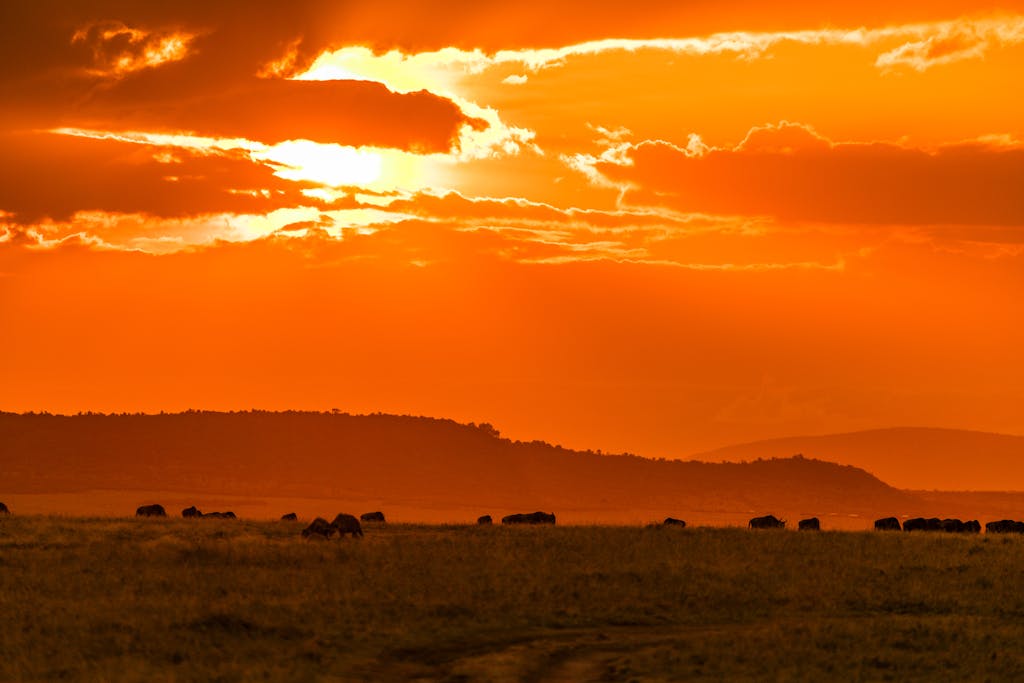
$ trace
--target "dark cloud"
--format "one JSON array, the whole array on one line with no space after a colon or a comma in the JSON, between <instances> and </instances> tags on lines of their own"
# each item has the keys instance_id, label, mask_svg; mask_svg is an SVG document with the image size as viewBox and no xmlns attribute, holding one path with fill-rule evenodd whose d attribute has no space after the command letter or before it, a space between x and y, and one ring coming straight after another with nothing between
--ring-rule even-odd
<instances>
[{"instance_id":1,"label":"dark cloud","mask_svg":"<svg viewBox=\"0 0 1024 683\"><path fill-rule=\"evenodd\" d=\"M6 3L0 10L0 24L19 29L6 35L0 50L6 73L0 77L0 98L5 104L0 126L10 129L35 129L67 126L125 130L190 131L212 136L245 137L268 143L294 138L356 146L370 145L420 151L445 152L451 149L463 124L485 125L464 115L451 100L425 92L400 94L374 83L346 81L317 83L258 77L268 64L294 49L296 66L302 66L331 43L322 21L328 3L175 3L173 8L155 3L129 3L100 0L92 3ZM183 44L172 44L178 54L147 63L147 53L157 53L179 35Z\"/></svg>"},{"instance_id":2,"label":"dark cloud","mask_svg":"<svg viewBox=\"0 0 1024 683\"><path fill-rule=\"evenodd\" d=\"M484 126L484 122L467 118L452 101L426 92L395 94L379 83L359 81L295 81L249 77L215 88L181 88L176 64L144 77L126 79L60 115L58 125L108 130L144 130L150 132L190 132L209 137L234 138L240 137L269 144L296 139L356 146L377 146L424 152L447 152L455 146L461 125Z\"/></svg>"},{"instance_id":3,"label":"dark cloud","mask_svg":"<svg viewBox=\"0 0 1024 683\"><path fill-rule=\"evenodd\" d=\"M596 169L613 180L633 185L624 197L628 203L668 206L679 210L734 215L761 215L790 220L850 223L1024 225L1024 198L1021 193L1021 180L1024 176L1024 148L972 143L946 147L930 152L883 143L865 144L830 143L794 123L756 129L738 147L693 154L665 142L644 142L629 150L630 166L599 162Z\"/></svg>"},{"instance_id":4,"label":"dark cloud","mask_svg":"<svg viewBox=\"0 0 1024 683\"><path fill-rule=\"evenodd\" d=\"M163 217L180 217L223 212L242 213L264 212L284 207L312 203L299 190L311 185L278 179L270 167L253 162L240 152L205 155L191 153L185 150L45 133L0 135L0 210L14 214L14 221L30 224L45 217L65 221L76 212L89 210L146 214Z\"/></svg>"}]
</instances>

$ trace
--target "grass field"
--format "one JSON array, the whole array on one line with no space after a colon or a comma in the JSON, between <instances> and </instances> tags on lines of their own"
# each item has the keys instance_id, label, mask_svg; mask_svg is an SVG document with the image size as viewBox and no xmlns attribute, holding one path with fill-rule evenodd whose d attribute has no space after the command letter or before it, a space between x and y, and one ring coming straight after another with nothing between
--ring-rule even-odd
<instances>
[{"instance_id":1,"label":"grass field","mask_svg":"<svg viewBox=\"0 0 1024 683\"><path fill-rule=\"evenodd\" d=\"M627 681L707 679L748 680L1012 680L1024 677L1024 538L890 533L751 531L733 528L679 530L596 526L529 528L394 525L368 528L364 540L305 541L298 536L302 523L13 517L0 520L0 680L219 681L281 680L292 681Z\"/></svg>"}]
</instances>

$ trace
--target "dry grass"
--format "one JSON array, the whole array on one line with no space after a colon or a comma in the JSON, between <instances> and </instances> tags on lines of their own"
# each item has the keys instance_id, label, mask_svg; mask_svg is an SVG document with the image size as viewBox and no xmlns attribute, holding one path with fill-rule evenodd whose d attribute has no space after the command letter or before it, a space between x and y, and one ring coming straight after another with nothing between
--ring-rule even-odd
<instances>
[{"instance_id":1,"label":"dry grass","mask_svg":"<svg viewBox=\"0 0 1024 683\"><path fill-rule=\"evenodd\" d=\"M523 681L562 680L805 679L906 680L1016 679L1024 676L1024 592L1019 590L1024 539L1013 537L831 532L752 532L740 529L653 529L614 527L503 528L395 525L369 528L364 540L303 541L298 534L303 525L271 522L14 517L0 521L0 680L378 680Z\"/></svg>"}]
</instances>

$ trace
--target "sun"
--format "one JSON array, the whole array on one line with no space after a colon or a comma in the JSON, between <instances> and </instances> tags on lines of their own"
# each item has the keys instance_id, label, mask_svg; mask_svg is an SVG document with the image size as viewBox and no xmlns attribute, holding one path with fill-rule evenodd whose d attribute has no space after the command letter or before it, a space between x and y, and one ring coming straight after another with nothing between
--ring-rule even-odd
<instances>
[{"instance_id":1,"label":"sun","mask_svg":"<svg viewBox=\"0 0 1024 683\"><path fill-rule=\"evenodd\" d=\"M375 151L333 144L321 144L305 140L293 140L277 144L256 155L281 167L275 173L280 177L295 181L310 181L333 187L352 186L367 187L375 184L382 178L384 162L381 154Z\"/></svg>"},{"instance_id":2,"label":"sun","mask_svg":"<svg viewBox=\"0 0 1024 683\"><path fill-rule=\"evenodd\" d=\"M323 144L305 140L293 140L251 151L250 155L255 160L275 166L275 175L288 180L312 182L328 188L356 188L383 193L419 191L430 188L447 188L452 182L452 170L456 160L446 154L420 154L403 150L369 147L351 147L334 144Z\"/></svg>"}]
</instances>

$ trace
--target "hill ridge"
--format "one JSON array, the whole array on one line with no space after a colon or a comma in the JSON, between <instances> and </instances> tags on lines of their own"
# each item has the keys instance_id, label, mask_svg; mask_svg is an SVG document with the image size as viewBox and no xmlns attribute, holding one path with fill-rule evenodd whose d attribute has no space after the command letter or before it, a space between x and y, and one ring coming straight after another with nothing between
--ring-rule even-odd
<instances>
[{"instance_id":1,"label":"hill ridge","mask_svg":"<svg viewBox=\"0 0 1024 683\"><path fill-rule=\"evenodd\" d=\"M812 458L762 459L747 463L711 463L645 458L631 453L607 454L600 451L579 451L540 441L509 440L490 424L464 424L445 418L333 412L257 411L210 411L152 414L96 414L65 415L0 413L0 492L34 492L93 489L168 489L244 495L307 496L321 498L371 497L418 505L458 504L521 509L695 509L733 512L782 510L863 512L877 507L911 507L914 498L856 467Z\"/></svg>"}]
</instances>

